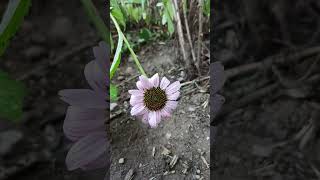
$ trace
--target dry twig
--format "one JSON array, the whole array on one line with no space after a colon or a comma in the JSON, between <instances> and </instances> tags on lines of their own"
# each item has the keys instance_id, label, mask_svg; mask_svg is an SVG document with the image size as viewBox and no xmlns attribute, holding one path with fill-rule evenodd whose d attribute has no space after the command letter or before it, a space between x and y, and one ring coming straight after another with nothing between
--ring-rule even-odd
<instances>
[{"instance_id":1,"label":"dry twig","mask_svg":"<svg viewBox=\"0 0 320 180\"><path fill-rule=\"evenodd\" d=\"M203 21L202 23L203 15L203 0L199 0L199 24L198 39L197 55L197 66L200 66L201 61L200 57L201 59L201 51L202 35Z\"/></svg>"},{"instance_id":2,"label":"dry twig","mask_svg":"<svg viewBox=\"0 0 320 180\"><path fill-rule=\"evenodd\" d=\"M200 76L200 71L199 64L197 62L195 54L193 45L192 40L192 38L190 34L190 30L187 18L187 10L184 4L183 9L183 14L185 26L187 33L187 35L191 51L191 53L194 65L196 66L198 73ZM183 3L186 3L186 1L183 1Z\"/></svg>"},{"instance_id":3,"label":"dry twig","mask_svg":"<svg viewBox=\"0 0 320 180\"><path fill-rule=\"evenodd\" d=\"M188 67L190 67L190 63L191 64L187 57L185 49L185 43L183 35L181 20L180 16L178 3L177 0L173 0L174 7L175 17L177 24L177 30L178 34L179 42L181 49L184 61L186 62Z\"/></svg>"}]
</instances>

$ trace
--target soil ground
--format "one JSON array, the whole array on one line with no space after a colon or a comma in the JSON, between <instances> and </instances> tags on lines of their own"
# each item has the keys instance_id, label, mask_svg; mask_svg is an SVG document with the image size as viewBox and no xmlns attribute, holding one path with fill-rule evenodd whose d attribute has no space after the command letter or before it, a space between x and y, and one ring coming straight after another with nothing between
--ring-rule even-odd
<instances>
[{"instance_id":1,"label":"soil ground","mask_svg":"<svg viewBox=\"0 0 320 180\"><path fill-rule=\"evenodd\" d=\"M169 119L162 121L159 127L155 129L150 128L134 117L130 116L129 98L128 89L136 89L135 84L137 79L135 67L134 63L129 59L129 63L124 63L116 77L124 81L133 77L133 80L124 83L121 92L121 98L112 112L111 117L122 112L122 114L113 119L111 125L112 153L111 179L123 179L131 168L135 173L134 178L143 180L156 179L170 180L187 179L194 179L198 178L209 179L209 169L206 163L210 164L210 148L209 105L208 81L199 83L199 88L193 84L182 87L179 104L172 117ZM177 53L179 49L173 48L173 44L167 41L165 45L154 44L139 53L139 57L146 71L151 75L155 73L159 73L160 77L166 76L172 82L179 79L183 83L187 81L187 71L182 63ZM177 162L173 167L170 164L174 156L179 157ZM123 164L118 163L121 158L125 160ZM156 150L153 157L153 149ZM169 149L170 153L164 152Z\"/></svg>"},{"instance_id":2,"label":"soil ground","mask_svg":"<svg viewBox=\"0 0 320 180\"><path fill-rule=\"evenodd\" d=\"M319 73L320 65L318 61L320 40L319 31L319 1L288 1L284 0L276 1L215 1L213 12L215 12L214 31L211 41L214 59L222 61L229 77L221 93L226 97L226 102L217 118L213 120L213 125L218 128L217 135L211 149L212 157L212 179L227 180L262 180L273 179L278 180L319 179L319 112ZM304 51L311 48L316 50L305 56Z\"/></svg>"}]
</instances>

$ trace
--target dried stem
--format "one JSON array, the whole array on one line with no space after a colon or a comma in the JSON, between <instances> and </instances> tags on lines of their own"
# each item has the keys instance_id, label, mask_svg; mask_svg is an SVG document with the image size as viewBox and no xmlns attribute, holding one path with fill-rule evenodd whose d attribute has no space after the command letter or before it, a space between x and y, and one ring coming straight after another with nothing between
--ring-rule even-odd
<instances>
[{"instance_id":1,"label":"dried stem","mask_svg":"<svg viewBox=\"0 0 320 180\"><path fill-rule=\"evenodd\" d=\"M183 57L184 61L186 62L188 67L190 67L190 62L187 57L185 49L185 43L183 35L181 20L179 11L179 7L177 1L178 0L173 0L174 7L175 17L177 24L177 29L179 40L179 44L180 44Z\"/></svg>"},{"instance_id":2,"label":"dried stem","mask_svg":"<svg viewBox=\"0 0 320 180\"><path fill-rule=\"evenodd\" d=\"M184 3L183 10L183 14L185 26L187 33L188 40L190 45L191 51L193 62L197 69L199 75L200 75L200 71L199 64L195 61L197 61L196 58L193 45L192 40L190 33L190 30L187 18L187 9L185 5L186 5L186 1L184 0L183 3Z\"/></svg>"},{"instance_id":3,"label":"dried stem","mask_svg":"<svg viewBox=\"0 0 320 180\"><path fill-rule=\"evenodd\" d=\"M202 23L203 19L203 0L199 0L199 24L198 39L197 57L197 66L200 66L201 58L200 60L201 56L201 46L202 48L201 44L202 40L203 22Z\"/></svg>"}]
</instances>

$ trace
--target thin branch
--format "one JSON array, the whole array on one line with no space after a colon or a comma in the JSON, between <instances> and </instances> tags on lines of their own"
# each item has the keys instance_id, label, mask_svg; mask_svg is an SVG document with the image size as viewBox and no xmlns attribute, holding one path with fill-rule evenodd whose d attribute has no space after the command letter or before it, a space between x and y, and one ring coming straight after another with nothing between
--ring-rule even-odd
<instances>
[{"instance_id":1,"label":"thin branch","mask_svg":"<svg viewBox=\"0 0 320 180\"><path fill-rule=\"evenodd\" d=\"M199 24L198 39L197 57L197 61L198 61L197 63L199 67L201 62L201 61L200 57L201 59L201 46L202 48L201 44L202 40L203 22L202 23L203 19L202 21L203 17L203 0L199 0Z\"/></svg>"},{"instance_id":2,"label":"thin branch","mask_svg":"<svg viewBox=\"0 0 320 180\"><path fill-rule=\"evenodd\" d=\"M183 3L184 3L183 8L183 14L185 26L187 33L187 35L189 43L191 50L191 51L193 62L197 69L199 75L200 75L200 71L199 64L195 61L197 61L196 58L193 45L192 40L190 33L190 30L187 18L187 11L186 4L186 0L184 0Z\"/></svg>"},{"instance_id":3,"label":"thin branch","mask_svg":"<svg viewBox=\"0 0 320 180\"><path fill-rule=\"evenodd\" d=\"M178 0L173 0L174 7L175 17L177 24L177 29L179 40L179 44L180 44L183 57L184 61L186 61L188 67L190 67L190 62L187 57L185 50L185 42L184 40L182 28L180 15L179 11L179 7L177 1Z\"/></svg>"}]
</instances>

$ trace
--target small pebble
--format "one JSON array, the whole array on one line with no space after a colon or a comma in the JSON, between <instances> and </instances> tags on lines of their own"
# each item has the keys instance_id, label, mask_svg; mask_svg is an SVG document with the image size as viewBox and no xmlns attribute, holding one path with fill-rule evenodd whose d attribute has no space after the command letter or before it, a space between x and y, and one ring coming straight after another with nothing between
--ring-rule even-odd
<instances>
[{"instance_id":1,"label":"small pebble","mask_svg":"<svg viewBox=\"0 0 320 180\"><path fill-rule=\"evenodd\" d=\"M129 66L125 71L126 74L132 75L134 71L133 68Z\"/></svg>"},{"instance_id":2,"label":"small pebble","mask_svg":"<svg viewBox=\"0 0 320 180\"><path fill-rule=\"evenodd\" d=\"M168 139L172 138L171 137L171 133L166 133L165 137Z\"/></svg>"},{"instance_id":3,"label":"small pebble","mask_svg":"<svg viewBox=\"0 0 320 180\"><path fill-rule=\"evenodd\" d=\"M189 108L188 106L188 111L192 112L196 110L196 108L192 106L190 106Z\"/></svg>"},{"instance_id":4,"label":"small pebble","mask_svg":"<svg viewBox=\"0 0 320 180\"><path fill-rule=\"evenodd\" d=\"M123 159L125 158L120 158L119 160L119 164L123 164L125 160Z\"/></svg>"},{"instance_id":5,"label":"small pebble","mask_svg":"<svg viewBox=\"0 0 320 180\"><path fill-rule=\"evenodd\" d=\"M116 108L114 107L117 107L117 103L110 103L110 111L112 111Z\"/></svg>"},{"instance_id":6,"label":"small pebble","mask_svg":"<svg viewBox=\"0 0 320 180\"><path fill-rule=\"evenodd\" d=\"M117 80L121 81L125 79L124 76L119 76L118 75Z\"/></svg>"},{"instance_id":7,"label":"small pebble","mask_svg":"<svg viewBox=\"0 0 320 180\"><path fill-rule=\"evenodd\" d=\"M166 149L168 148L163 147L163 150L161 154L164 155L169 155L170 154L170 150Z\"/></svg>"},{"instance_id":8,"label":"small pebble","mask_svg":"<svg viewBox=\"0 0 320 180\"><path fill-rule=\"evenodd\" d=\"M44 47L40 46L30 46L32 47L28 47L23 53L27 59L33 59L40 58L40 57L45 55L47 54L47 50Z\"/></svg>"},{"instance_id":9,"label":"small pebble","mask_svg":"<svg viewBox=\"0 0 320 180\"><path fill-rule=\"evenodd\" d=\"M153 147L152 151L152 155L154 158L155 154L155 149L156 151L155 147Z\"/></svg>"}]
</instances>

